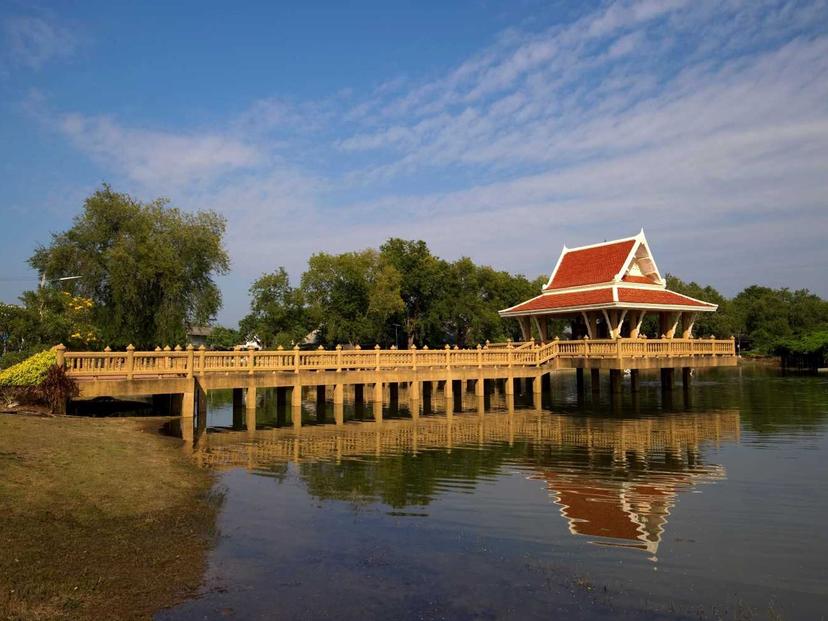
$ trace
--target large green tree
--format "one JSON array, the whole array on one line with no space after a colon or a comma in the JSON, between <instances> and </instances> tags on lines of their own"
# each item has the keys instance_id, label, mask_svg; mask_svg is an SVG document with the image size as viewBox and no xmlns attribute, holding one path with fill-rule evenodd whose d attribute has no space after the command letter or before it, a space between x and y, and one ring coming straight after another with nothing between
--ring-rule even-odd
<instances>
[{"instance_id":1,"label":"large green tree","mask_svg":"<svg viewBox=\"0 0 828 621\"><path fill-rule=\"evenodd\" d=\"M49 280L67 276L81 276L70 285L75 293L93 300L93 322L99 332L101 343L119 347L132 343L137 347L185 342L187 326L206 324L221 306L221 295L213 277L229 270L229 258L223 246L225 219L212 211L186 213L170 206L164 198L143 204L126 194L116 192L105 185L86 199L83 210L67 231L53 235L50 245L37 248L29 263Z\"/></svg>"},{"instance_id":2,"label":"large green tree","mask_svg":"<svg viewBox=\"0 0 828 621\"><path fill-rule=\"evenodd\" d=\"M320 252L309 259L307 271L302 275L301 288L307 304L310 324L319 330L323 343L367 343L384 341L388 332L387 325L394 315L403 311L404 305L400 294L401 278L399 272L374 249L335 255Z\"/></svg>"},{"instance_id":3,"label":"large green tree","mask_svg":"<svg viewBox=\"0 0 828 621\"><path fill-rule=\"evenodd\" d=\"M301 290L291 286L288 275L283 267L279 267L276 271L263 275L255 281L250 288L251 302L251 312L240 321L240 332L246 339L257 335L266 347L283 346L291 346L299 341L311 330Z\"/></svg>"}]
</instances>

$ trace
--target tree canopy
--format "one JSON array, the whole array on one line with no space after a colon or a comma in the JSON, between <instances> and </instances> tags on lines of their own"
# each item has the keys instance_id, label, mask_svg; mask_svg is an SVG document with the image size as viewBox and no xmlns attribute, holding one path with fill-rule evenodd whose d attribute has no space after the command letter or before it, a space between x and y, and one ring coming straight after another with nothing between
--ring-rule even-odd
<instances>
[{"instance_id":1,"label":"tree canopy","mask_svg":"<svg viewBox=\"0 0 828 621\"><path fill-rule=\"evenodd\" d=\"M50 245L38 247L28 262L49 280L70 276L80 276L67 286L76 294L92 301L91 320L98 330L100 340L114 347L123 347L132 342L138 348L185 341L187 326L207 324L221 306L221 295L213 277L229 270L229 258L223 246L225 219L212 211L187 213L171 207L164 198L143 204L126 194L115 192L106 184L86 199L82 213L76 217L70 230L53 235Z\"/></svg>"}]
</instances>

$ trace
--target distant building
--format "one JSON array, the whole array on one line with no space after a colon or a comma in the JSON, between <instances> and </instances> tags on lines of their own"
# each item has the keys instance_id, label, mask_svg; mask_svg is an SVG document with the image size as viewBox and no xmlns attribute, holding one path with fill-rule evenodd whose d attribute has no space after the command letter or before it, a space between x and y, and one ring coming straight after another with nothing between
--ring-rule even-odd
<instances>
[{"instance_id":1,"label":"distant building","mask_svg":"<svg viewBox=\"0 0 828 621\"><path fill-rule=\"evenodd\" d=\"M208 337L212 334L213 328L210 326L191 326L187 332L187 342L192 344L196 348L202 345L206 346Z\"/></svg>"},{"instance_id":2,"label":"distant building","mask_svg":"<svg viewBox=\"0 0 828 621\"><path fill-rule=\"evenodd\" d=\"M658 314L660 321L660 337L673 338L680 329L679 336L691 339L693 325L699 313L716 311L717 305L702 301L668 290L651 253L643 231L633 237L569 249L565 245L549 279L540 295L499 312L502 317L513 317L519 321L524 341L531 339L533 323L542 340L547 340L547 319L569 319L572 323L573 337L605 338L638 337L644 317L649 313Z\"/></svg>"}]
</instances>

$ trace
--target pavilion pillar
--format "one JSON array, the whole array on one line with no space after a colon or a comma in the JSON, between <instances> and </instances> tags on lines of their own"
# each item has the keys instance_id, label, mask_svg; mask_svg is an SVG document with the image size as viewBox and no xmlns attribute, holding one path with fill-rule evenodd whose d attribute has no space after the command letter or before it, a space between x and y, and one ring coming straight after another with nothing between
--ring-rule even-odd
<instances>
[{"instance_id":1,"label":"pavilion pillar","mask_svg":"<svg viewBox=\"0 0 828 621\"><path fill-rule=\"evenodd\" d=\"M640 334L641 327L644 318L646 314L645 310L630 311L632 314L630 322L630 338L638 338Z\"/></svg>"},{"instance_id":2,"label":"pavilion pillar","mask_svg":"<svg viewBox=\"0 0 828 621\"><path fill-rule=\"evenodd\" d=\"M548 339L547 331L548 325L547 317L542 315L539 319L537 316L532 316L532 320L539 335L541 341L545 343Z\"/></svg>"},{"instance_id":3,"label":"pavilion pillar","mask_svg":"<svg viewBox=\"0 0 828 621\"><path fill-rule=\"evenodd\" d=\"M598 315L597 312L590 312L582 311L582 316L586 325L589 338L597 338L598 332L598 327L597 323L598 319Z\"/></svg>"},{"instance_id":4,"label":"pavilion pillar","mask_svg":"<svg viewBox=\"0 0 828 621\"><path fill-rule=\"evenodd\" d=\"M660 334L669 339L674 338L678 323L681 317L681 312L660 312Z\"/></svg>"},{"instance_id":5,"label":"pavilion pillar","mask_svg":"<svg viewBox=\"0 0 828 621\"><path fill-rule=\"evenodd\" d=\"M697 315L696 313L684 313L682 321L682 339L688 339L692 338L692 333L694 325Z\"/></svg>"},{"instance_id":6,"label":"pavilion pillar","mask_svg":"<svg viewBox=\"0 0 828 621\"><path fill-rule=\"evenodd\" d=\"M532 339L531 324L529 316L521 316L517 317L521 331L523 341L528 341Z\"/></svg>"}]
</instances>

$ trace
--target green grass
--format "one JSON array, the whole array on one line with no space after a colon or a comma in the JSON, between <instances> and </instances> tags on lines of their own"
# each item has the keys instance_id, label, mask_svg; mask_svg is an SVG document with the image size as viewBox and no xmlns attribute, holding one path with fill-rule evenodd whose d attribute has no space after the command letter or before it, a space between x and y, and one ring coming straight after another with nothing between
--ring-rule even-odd
<instances>
[{"instance_id":1,"label":"green grass","mask_svg":"<svg viewBox=\"0 0 828 621\"><path fill-rule=\"evenodd\" d=\"M194 591L201 582L207 550L211 544L218 501L210 495L211 475L195 467L176 440L158 435L159 419L125 419L45 418L0 414L0 619L146 619L159 609L172 604Z\"/></svg>"}]
</instances>

